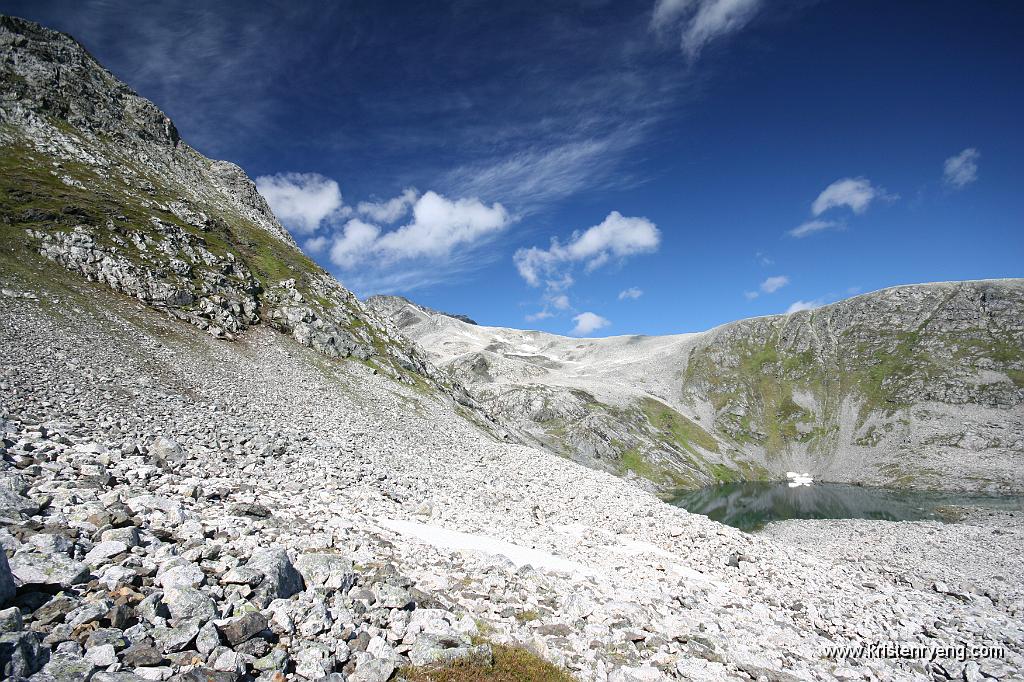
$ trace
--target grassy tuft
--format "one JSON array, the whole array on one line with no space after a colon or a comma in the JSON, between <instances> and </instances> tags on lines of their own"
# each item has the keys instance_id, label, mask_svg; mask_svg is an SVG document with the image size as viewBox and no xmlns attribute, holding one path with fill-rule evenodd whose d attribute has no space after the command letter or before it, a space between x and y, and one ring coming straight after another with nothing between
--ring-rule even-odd
<instances>
[{"instance_id":1,"label":"grassy tuft","mask_svg":"<svg viewBox=\"0 0 1024 682\"><path fill-rule=\"evenodd\" d=\"M399 673L399 678L404 678L412 682L574 682L574 678L566 671L542 659L524 648L499 645L492 645L493 653L493 665L488 665L458 662L438 667L403 668Z\"/></svg>"}]
</instances>

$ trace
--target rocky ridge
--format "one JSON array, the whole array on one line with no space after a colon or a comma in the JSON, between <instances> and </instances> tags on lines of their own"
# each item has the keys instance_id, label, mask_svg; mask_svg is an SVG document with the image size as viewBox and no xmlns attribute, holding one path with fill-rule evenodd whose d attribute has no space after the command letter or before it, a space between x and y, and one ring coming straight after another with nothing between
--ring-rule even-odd
<instances>
[{"instance_id":1,"label":"rocky ridge","mask_svg":"<svg viewBox=\"0 0 1024 682\"><path fill-rule=\"evenodd\" d=\"M720 481L781 477L786 470L810 471L818 479L901 487L997 490L1024 490L1020 457L1024 444L1024 279L908 285L867 294L809 311L737 321L703 333L658 337L567 338L539 332L465 325L397 298L375 297L367 303L427 351L433 363L449 370L499 422L530 440L590 466L647 480L662 491Z\"/></svg>"}]
</instances>

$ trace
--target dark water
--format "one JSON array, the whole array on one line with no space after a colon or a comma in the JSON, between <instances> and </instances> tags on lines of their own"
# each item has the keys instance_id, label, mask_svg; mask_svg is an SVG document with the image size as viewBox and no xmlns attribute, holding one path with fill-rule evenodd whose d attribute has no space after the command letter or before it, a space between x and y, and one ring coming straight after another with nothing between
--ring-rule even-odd
<instances>
[{"instance_id":1,"label":"dark water","mask_svg":"<svg viewBox=\"0 0 1024 682\"><path fill-rule=\"evenodd\" d=\"M831 483L815 483L809 486L791 487L785 482L746 482L719 485L681 493L670 502L689 511L747 531L759 529L768 522L792 519L824 519L923 520L948 520L947 516L936 511L944 507L978 507L1006 510L1024 510L1024 496L990 496L981 494L902 490L864 487Z\"/></svg>"}]
</instances>

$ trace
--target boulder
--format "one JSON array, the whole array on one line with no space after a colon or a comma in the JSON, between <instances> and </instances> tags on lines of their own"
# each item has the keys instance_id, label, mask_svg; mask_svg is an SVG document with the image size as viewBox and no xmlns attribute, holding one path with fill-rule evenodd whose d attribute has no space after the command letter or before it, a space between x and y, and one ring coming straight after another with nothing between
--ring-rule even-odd
<instances>
[{"instance_id":1,"label":"boulder","mask_svg":"<svg viewBox=\"0 0 1024 682\"><path fill-rule=\"evenodd\" d=\"M88 566L84 563L75 561L63 554L53 553L44 553L30 550L17 552L10 562L10 571L25 585L55 585L65 588L78 584L86 582L89 576Z\"/></svg>"},{"instance_id":2,"label":"boulder","mask_svg":"<svg viewBox=\"0 0 1024 682\"><path fill-rule=\"evenodd\" d=\"M258 570L265 577L256 589L257 603L264 607L274 600L280 598L285 599L303 590L304 584L302 576L295 568L291 562L286 551L280 548L257 549L246 564L247 568Z\"/></svg>"},{"instance_id":3,"label":"boulder","mask_svg":"<svg viewBox=\"0 0 1024 682\"><path fill-rule=\"evenodd\" d=\"M298 571L302 576L307 587L321 587L346 591L355 584L357 576L353 569L352 562L340 555L334 554L317 553L301 555L295 564Z\"/></svg>"}]
</instances>

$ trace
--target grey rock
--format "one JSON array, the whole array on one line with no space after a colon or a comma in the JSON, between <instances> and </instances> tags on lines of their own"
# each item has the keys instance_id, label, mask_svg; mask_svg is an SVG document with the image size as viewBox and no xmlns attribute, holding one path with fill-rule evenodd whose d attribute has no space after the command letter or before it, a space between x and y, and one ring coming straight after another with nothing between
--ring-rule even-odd
<instances>
[{"instance_id":1,"label":"grey rock","mask_svg":"<svg viewBox=\"0 0 1024 682\"><path fill-rule=\"evenodd\" d=\"M0 676L7 678L29 677L40 669L46 662L46 651L41 648L39 638L35 632L20 632L0 634Z\"/></svg>"},{"instance_id":2,"label":"grey rock","mask_svg":"<svg viewBox=\"0 0 1024 682\"><path fill-rule=\"evenodd\" d=\"M157 647L164 653L173 653L182 651L188 648L199 634L200 628L195 622L183 624L172 628L154 628L150 633Z\"/></svg>"},{"instance_id":3,"label":"grey rock","mask_svg":"<svg viewBox=\"0 0 1024 682\"><path fill-rule=\"evenodd\" d=\"M12 573L8 563L6 553L0 547L0 607L4 606L14 597L16 590Z\"/></svg>"},{"instance_id":4,"label":"grey rock","mask_svg":"<svg viewBox=\"0 0 1024 682\"><path fill-rule=\"evenodd\" d=\"M248 640L268 628L268 619L259 612L250 612L241 616L233 618L222 624L217 625L218 629L230 646L236 646Z\"/></svg>"},{"instance_id":5,"label":"grey rock","mask_svg":"<svg viewBox=\"0 0 1024 682\"><path fill-rule=\"evenodd\" d=\"M295 669L296 673L310 680L321 680L333 671L335 663L332 652L323 644L313 642L311 643L304 643L294 655Z\"/></svg>"},{"instance_id":6,"label":"grey rock","mask_svg":"<svg viewBox=\"0 0 1024 682\"><path fill-rule=\"evenodd\" d=\"M33 585L57 585L61 587L70 587L87 581L89 576L89 569L87 565L81 562L77 562L62 554L44 554L34 551L20 551L14 555L10 563L11 572L24 584Z\"/></svg>"},{"instance_id":7,"label":"grey rock","mask_svg":"<svg viewBox=\"0 0 1024 682\"><path fill-rule=\"evenodd\" d=\"M24 626L21 612L19 608L15 607L11 607L6 609L0 610L0 633L7 633L16 632L22 630Z\"/></svg>"},{"instance_id":8,"label":"grey rock","mask_svg":"<svg viewBox=\"0 0 1024 682\"><path fill-rule=\"evenodd\" d=\"M355 584L357 576L353 570L352 562L340 555L320 553L316 554L304 554L299 557L295 565L297 570L302 576L307 587L322 587L346 591Z\"/></svg>"},{"instance_id":9,"label":"grey rock","mask_svg":"<svg viewBox=\"0 0 1024 682\"><path fill-rule=\"evenodd\" d=\"M164 655L151 641L141 641L133 644L126 649L121 654L121 661L127 666L131 668L158 666L166 660Z\"/></svg>"},{"instance_id":10,"label":"grey rock","mask_svg":"<svg viewBox=\"0 0 1024 682\"><path fill-rule=\"evenodd\" d=\"M107 540L97 544L85 555L84 559L85 563L91 566L98 566L108 561L117 555L125 552L129 549L127 544L118 540Z\"/></svg>"},{"instance_id":11,"label":"grey rock","mask_svg":"<svg viewBox=\"0 0 1024 682\"><path fill-rule=\"evenodd\" d=\"M217 616L217 608L215 602L207 595L198 589L189 587L166 589L163 594L163 601L166 605L173 620L178 621L195 621L205 622Z\"/></svg>"},{"instance_id":12,"label":"grey rock","mask_svg":"<svg viewBox=\"0 0 1024 682\"><path fill-rule=\"evenodd\" d=\"M55 653L43 667L41 673L44 678L60 682L89 682L96 668L92 662L78 655Z\"/></svg>"},{"instance_id":13,"label":"grey rock","mask_svg":"<svg viewBox=\"0 0 1024 682\"><path fill-rule=\"evenodd\" d=\"M264 576L264 580L255 588L264 606L274 599L289 597L305 589L302 577L292 564L285 550L279 548L257 549L246 564L247 568L258 570Z\"/></svg>"}]
</instances>

